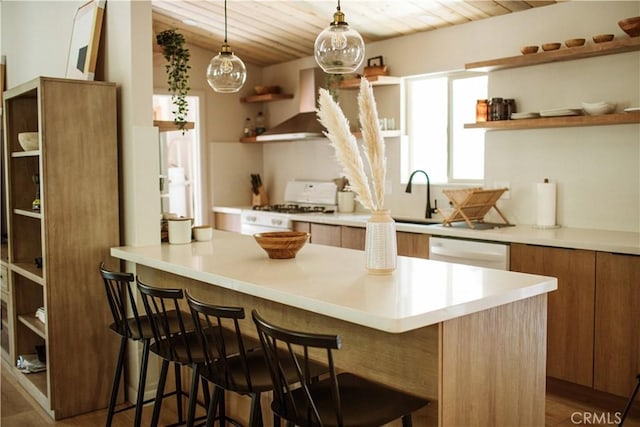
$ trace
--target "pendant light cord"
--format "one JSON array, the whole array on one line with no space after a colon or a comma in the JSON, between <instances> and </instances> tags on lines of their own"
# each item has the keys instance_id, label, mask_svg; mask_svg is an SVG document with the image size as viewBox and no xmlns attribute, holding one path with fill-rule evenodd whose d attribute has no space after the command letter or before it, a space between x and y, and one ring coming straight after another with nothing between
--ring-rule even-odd
<instances>
[{"instance_id":1,"label":"pendant light cord","mask_svg":"<svg viewBox=\"0 0 640 427\"><path fill-rule=\"evenodd\" d=\"M338 0L337 10L340 11L341 10L340 5L340 0Z\"/></svg>"},{"instance_id":2,"label":"pendant light cord","mask_svg":"<svg viewBox=\"0 0 640 427\"><path fill-rule=\"evenodd\" d=\"M224 8L225 26L224 39L224 43L227 44L227 0L225 0L224 3Z\"/></svg>"}]
</instances>

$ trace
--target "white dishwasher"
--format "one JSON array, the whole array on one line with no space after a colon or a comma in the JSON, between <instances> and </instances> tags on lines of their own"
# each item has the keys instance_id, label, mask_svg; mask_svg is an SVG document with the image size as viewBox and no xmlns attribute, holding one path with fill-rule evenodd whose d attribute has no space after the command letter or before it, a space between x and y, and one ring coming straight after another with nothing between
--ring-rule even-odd
<instances>
[{"instance_id":1,"label":"white dishwasher","mask_svg":"<svg viewBox=\"0 0 640 427\"><path fill-rule=\"evenodd\" d=\"M449 238L435 237L431 236L429 240L429 259L482 267L504 270L509 270L509 244L505 243L487 242L483 241Z\"/></svg>"}]
</instances>

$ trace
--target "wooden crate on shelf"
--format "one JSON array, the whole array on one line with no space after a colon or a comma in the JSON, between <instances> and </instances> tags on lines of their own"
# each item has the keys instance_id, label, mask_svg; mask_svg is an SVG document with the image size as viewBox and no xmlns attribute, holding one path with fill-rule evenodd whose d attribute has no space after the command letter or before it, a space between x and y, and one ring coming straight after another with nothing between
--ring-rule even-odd
<instances>
[{"instance_id":1,"label":"wooden crate on shelf","mask_svg":"<svg viewBox=\"0 0 640 427\"><path fill-rule=\"evenodd\" d=\"M497 201L508 188L493 189L471 188L456 190L443 190L443 194L447 196L453 205L453 210L448 214L442 213L445 217L443 221L443 225L449 225L453 222L460 221L465 221L470 228L475 228L473 221L480 222L484 222L484 217L492 207L495 209L506 224L509 224L508 220L496 206Z\"/></svg>"}]
</instances>

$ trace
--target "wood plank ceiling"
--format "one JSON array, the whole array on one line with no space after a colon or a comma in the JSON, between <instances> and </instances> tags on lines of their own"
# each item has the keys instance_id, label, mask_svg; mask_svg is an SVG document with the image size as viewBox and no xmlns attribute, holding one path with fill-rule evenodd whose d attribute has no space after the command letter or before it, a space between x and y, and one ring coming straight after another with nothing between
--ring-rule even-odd
<instances>
[{"instance_id":1,"label":"wood plank ceiling","mask_svg":"<svg viewBox=\"0 0 640 427\"><path fill-rule=\"evenodd\" d=\"M337 0L227 0L227 39L233 51L247 63L264 66L280 63L312 55L315 38L331 21L337 5ZM340 6L350 26L359 31L366 43L421 32L557 3L564 0L533 1L497 0L343 0ZM170 28L176 29L184 35L188 43L218 53L224 38L224 0L151 0L153 13L154 33Z\"/></svg>"}]
</instances>

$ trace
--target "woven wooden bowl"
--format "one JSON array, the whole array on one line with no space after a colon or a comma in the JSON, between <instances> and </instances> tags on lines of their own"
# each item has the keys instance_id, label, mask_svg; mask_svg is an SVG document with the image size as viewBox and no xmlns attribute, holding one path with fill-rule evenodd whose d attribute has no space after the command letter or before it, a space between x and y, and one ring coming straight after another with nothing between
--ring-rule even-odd
<instances>
[{"instance_id":1,"label":"woven wooden bowl","mask_svg":"<svg viewBox=\"0 0 640 427\"><path fill-rule=\"evenodd\" d=\"M608 42L614 39L614 34L597 34L599 35L594 35L592 38L595 43L599 43Z\"/></svg>"},{"instance_id":2,"label":"woven wooden bowl","mask_svg":"<svg viewBox=\"0 0 640 427\"><path fill-rule=\"evenodd\" d=\"M305 244L310 235L308 232L286 231L282 232L267 232L254 234L254 237L257 242L267 253L270 259L286 259L295 258L297 253Z\"/></svg>"},{"instance_id":3,"label":"woven wooden bowl","mask_svg":"<svg viewBox=\"0 0 640 427\"><path fill-rule=\"evenodd\" d=\"M571 47L577 47L582 46L584 45L586 40L583 38L573 38L575 39L570 39L565 41L565 45L570 48Z\"/></svg>"},{"instance_id":4,"label":"woven wooden bowl","mask_svg":"<svg viewBox=\"0 0 640 427\"><path fill-rule=\"evenodd\" d=\"M618 23L619 27L627 34L631 37L635 37L640 36L640 16L636 16L638 17L633 17L621 20Z\"/></svg>"},{"instance_id":5,"label":"woven wooden bowl","mask_svg":"<svg viewBox=\"0 0 640 427\"><path fill-rule=\"evenodd\" d=\"M521 48L521 53L526 55L527 54L532 54L537 52L539 48L538 46L525 46Z\"/></svg>"},{"instance_id":6,"label":"woven wooden bowl","mask_svg":"<svg viewBox=\"0 0 640 427\"><path fill-rule=\"evenodd\" d=\"M550 51L559 49L561 47L561 43L555 42L553 43L548 43L542 44L542 49L545 51Z\"/></svg>"}]
</instances>

